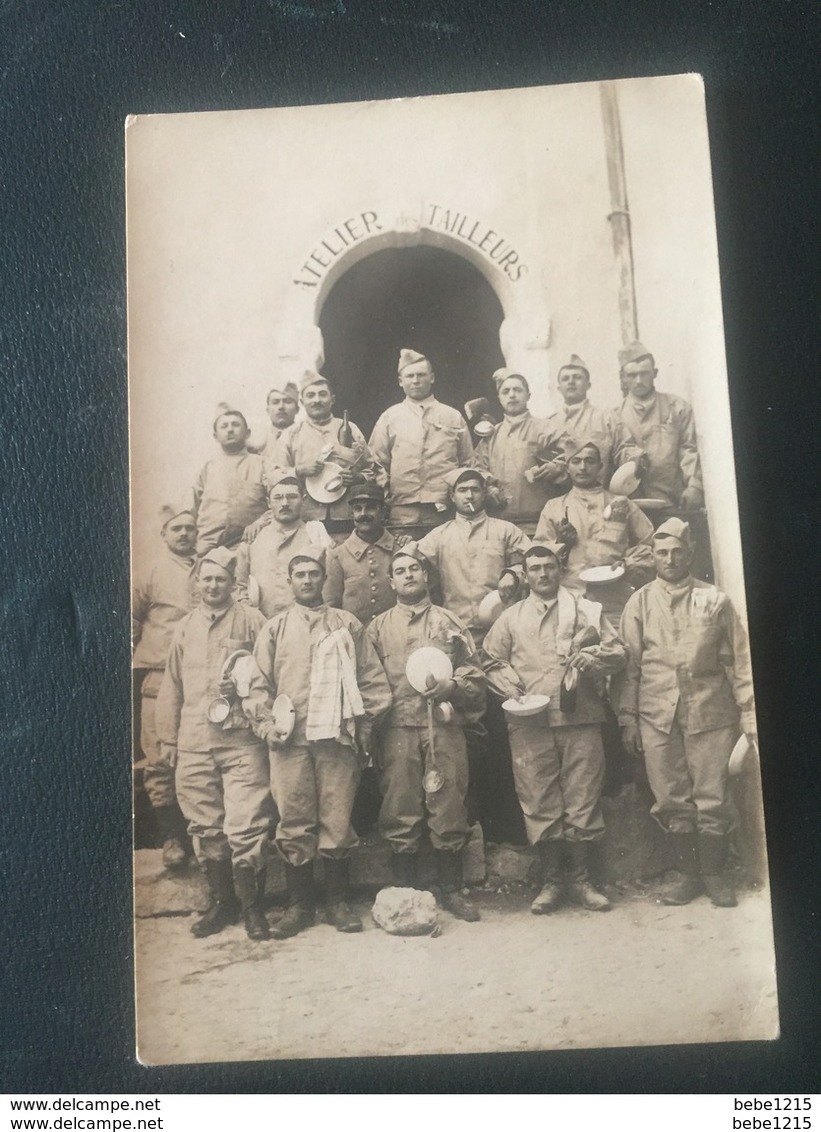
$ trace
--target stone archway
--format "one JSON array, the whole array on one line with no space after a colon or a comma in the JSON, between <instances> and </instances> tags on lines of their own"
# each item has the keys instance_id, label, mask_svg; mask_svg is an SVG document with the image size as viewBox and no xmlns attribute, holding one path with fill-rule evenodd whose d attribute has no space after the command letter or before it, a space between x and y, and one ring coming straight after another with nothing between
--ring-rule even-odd
<instances>
[{"instance_id":1,"label":"stone archway","mask_svg":"<svg viewBox=\"0 0 821 1132\"><path fill-rule=\"evenodd\" d=\"M436 396L461 411L467 399L493 395L491 373L505 362L498 334L505 316L499 298L484 275L464 257L440 248L419 245L405 248L384 248L362 259L337 278L324 300L318 322L323 340L323 372L337 392L337 411L345 407L367 436L381 412L397 400L396 365L400 348L409 346L430 357L436 372Z\"/></svg>"},{"instance_id":2,"label":"stone archway","mask_svg":"<svg viewBox=\"0 0 821 1132\"><path fill-rule=\"evenodd\" d=\"M463 261L488 283L503 313L496 342L488 352L494 359L478 378L485 383L474 396L487 392L490 375L498 362L528 375L533 393L532 409L542 415L550 406L550 314L546 303L544 280L530 271L522 260L513 272L494 254L497 244L509 249L509 242L492 240L497 233L456 211L447 230L441 223L443 215L437 206L417 201L391 204L362 211L318 233L314 247L294 270L292 280L283 302L277 349L279 372L296 381L306 368L323 371L326 359L323 325L323 309L341 279L364 261L385 250L437 249ZM464 389L460 386L451 403L456 404ZM393 358L389 372L395 373ZM399 345L414 344L405 339ZM454 224L460 216L465 223Z\"/></svg>"}]
</instances>

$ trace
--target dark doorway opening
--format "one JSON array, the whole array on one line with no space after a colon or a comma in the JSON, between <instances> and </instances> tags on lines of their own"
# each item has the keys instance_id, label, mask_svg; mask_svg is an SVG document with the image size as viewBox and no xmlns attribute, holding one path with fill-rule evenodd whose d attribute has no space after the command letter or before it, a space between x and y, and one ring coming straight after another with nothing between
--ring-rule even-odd
<instances>
[{"instance_id":1,"label":"dark doorway opening","mask_svg":"<svg viewBox=\"0 0 821 1132\"><path fill-rule=\"evenodd\" d=\"M335 389L337 415L345 408L367 437L380 414L402 397L396 380L399 349L409 347L429 356L436 372L436 398L461 410L468 399L493 395L492 372L505 363L499 344L499 329L505 315L496 294L481 272L460 255L429 246L377 251L350 268L333 286L321 311L319 325L323 335L325 360L323 372Z\"/></svg>"}]
</instances>

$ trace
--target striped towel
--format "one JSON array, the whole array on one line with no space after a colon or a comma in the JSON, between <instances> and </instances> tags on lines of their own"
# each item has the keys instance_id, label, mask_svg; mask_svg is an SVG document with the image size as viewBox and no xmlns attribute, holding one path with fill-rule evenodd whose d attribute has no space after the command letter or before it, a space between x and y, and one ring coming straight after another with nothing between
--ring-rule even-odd
<instances>
[{"instance_id":1,"label":"striped towel","mask_svg":"<svg viewBox=\"0 0 821 1132\"><path fill-rule=\"evenodd\" d=\"M306 724L306 738L309 742L327 739L353 743L355 734L355 719L364 715L364 706L357 683L354 642L348 629L344 627L329 631L317 644L313 658Z\"/></svg>"}]
</instances>

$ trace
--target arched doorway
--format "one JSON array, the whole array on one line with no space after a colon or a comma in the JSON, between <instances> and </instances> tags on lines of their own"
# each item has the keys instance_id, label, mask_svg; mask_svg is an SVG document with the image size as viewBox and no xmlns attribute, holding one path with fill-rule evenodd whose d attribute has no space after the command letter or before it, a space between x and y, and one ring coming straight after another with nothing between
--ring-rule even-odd
<instances>
[{"instance_id":1,"label":"arched doorway","mask_svg":"<svg viewBox=\"0 0 821 1132\"><path fill-rule=\"evenodd\" d=\"M322 371L336 389L338 414L345 408L367 437L379 415L402 396L395 383L399 350L407 346L430 357L436 372L436 396L461 411L467 399L493 394L492 372L504 364L498 332L505 315L500 302L486 277L462 256L439 248L419 246L378 250L353 265L336 281L323 304L318 323L323 337L325 362Z\"/></svg>"}]
</instances>

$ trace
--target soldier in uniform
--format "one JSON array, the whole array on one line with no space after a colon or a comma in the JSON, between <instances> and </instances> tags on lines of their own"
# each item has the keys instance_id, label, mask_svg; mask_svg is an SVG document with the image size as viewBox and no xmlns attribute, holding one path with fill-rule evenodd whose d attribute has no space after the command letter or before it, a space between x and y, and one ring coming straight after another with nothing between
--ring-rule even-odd
<instances>
[{"instance_id":1,"label":"soldier in uniform","mask_svg":"<svg viewBox=\"0 0 821 1132\"><path fill-rule=\"evenodd\" d=\"M393 553L409 541L408 535L393 535L385 527L386 510L384 489L376 483L363 483L352 487L348 494L348 502L353 516L354 532L326 555L327 576L324 588L324 600L331 606L344 609L354 614L363 625L367 625L373 618L395 604L396 594L391 581L390 566Z\"/></svg>"},{"instance_id":2,"label":"soldier in uniform","mask_svg":"<svg viewBox=\"0 0 821 1132\"><path fill-rule=\"evenodd\" d=\"M600 601L608 618L618 619L630 594L654 576L652 548L653 525L638 506L626 497L613 495L602 487L603 463L598 445L587 437L568 439L567 467L572 487L566 495L550 500L541 513L535 536L537 542L559 541L567 548L566 570L561 584L573 592ZM621 579L599 585L586 585L579 575L587 567L623 564L626 571Z\"/></svg>"},{"instance_id":3,"label":"soldier in uniform","mask_svg":"<svg viewBox=\"0 0 821 1132\"><path fill-rule=\"evenodd\" d=\"M485 681L470 633L454 614L430 602L425 565L416 552L400 549L391 558L391 582L397 597L396 606L376 617L367 630L388 677L394 701L381 730L377 768L383 797L378 828L391 847L393 876L398 886L416 886L418 854L423 829L427 826L434 851L443 907L462 920L478 921L478 912L462 895L462 851L470 837L466 804L469 774L464 724L481 718L485 705ZM425 697L411 686L405 673L407 660L417 648L429 646L442 650L453 664L453 677L435 682ZM445 778L439 790L427 791L424 783L426 770L434 766ZM450 704L448 712L434 707L429 720L427 699L434 705Z\"/></svg>"},{"instance_id":4,"label":"soldier in uniform","mask_svg":"<svg viewBox=\"0 0 821 1132\"><path fill-rule=\"evenodd\" d=\"M385 473L374 459L359 428L354 424L333 415L335 397L328 379L312 371L306 371L299 384L301 402L306 418L295 423L284 436L282 448L285 465L294 469L303 488L306 479L320 473L325 463L330 462L340 466L339 480L348 487L363 480L385 484ZM305 519L323 520L327 530L338 541L350 532L352 525L344 494L340 499L327 504L316 501L307 493L303 512Z\"/></svg>"},{"instance_id":5,"label":"soldier in uniform","mask_svg":"<svg viewBox=\"0 0 821 1132\"><path fill-rule=\"evenodd\" d=\"M199 938L219 932L242 911L248 936L255 941L268 938L268 926L262 907L265 880L264 853L273 814L266 747L254 734L237 699L232 681L224 675L225 662L240 649L249 653L265 620L256 609L233 602L235 556L223 546L210 550L199 562L197 576L200 604L177 624L156 705L157 730L163 757L175 770L177 796L210 890L212 904L191 930ZM228 696L228 713L217 721L211 705Z\"/></svg>"},{"instance_id":6,"label":"soldier in uniform","mask_svg":"<svg viewBox=\"0 0 821 1132\"><path fill-rule=\"evenodd\" d=\"M389 709L391 697L385 673L360 622L347 611L328 607L321 599L325 573L321 560L300 554L292 559L288 568L295 604L266 623L257 640L255 654L258 670L243 706L258 735L270 745L271 788L280 816L275 835L277 847L284 859L290 904L283 918L271 930L275 939L286 939L313 924L315 915L314 860L322 856L326 883L326 918L341 932L359 932L363 924L348 903L348 857L358 842L350 818L374 723ZM274 697L288 696L296 713L292 733L284 737L274 718Z\"/></svg>"},{"instance_id":7,"label":"soldier in uniform","mask_svg":"<svg viewBox=\"0 0 821 1132\"><path fill-rule=\"evenodd\" d=\"M141 684L140 742L146 764L143 774L143 786L152 807L163 844L162 856L164 867L171 869L183 867L189 855L185 824L175 797L173 768L161 759L155 720L156 699L161 684L174 628L197 601L195 546L197 530L191 503L166 504L160 512L164 550L145 572L137 575L132 592L132 619L133 669L144 672Z\"/></svg>"},{"instance_id":8,"label":"soldier in uniform","mask_svg":"<svg viewBox=\"0 0 821 1132\"><path fill-rule=\"evenodd\" d=\"M288 581L288 563L297 554L307 554L314 557L321 556L333 546L333 540L318 520L302 521L304 495L296 477L290 469L277 468L274 473L269 490L269 511L247 530L237 549L237 573L238 599L257 605L267 620L293 603L293 593Z\"/></svg>"},{"instance_id":9,"label":"soldier in uniform","mask_svg":"<svg viewBox=\"0 0 821 1132\"><path fill-rule=\"evenodd\" d=\"M605 911L611 904L589 881L589 849L603 835L604 825L600 801L605 768L601 729L605 714L597 683L625 666L627 652L598 605L577 597L561 586L561 547L558 543L534 544L525 554L525 570L530 592L527 598L503 611L486 636L483 648L490 687L505 697L518 699L527 692L549 696L545 710L537 715L507 717L516 786L529 842L538 848L543 886L530 908L535 915L550 912L559 904L564 891L587 910ZM578 682L571 703L561 689L569 670Z\"/></svg>"},{"instance_id":10,"label":"soldier in uniform","mask_svg":"<svg viewBox=\"0 0 821 1132\"><path fill-rule=\"evenodd\" d=\"M270 422L270 426L266 434L264 443L254 450L262 457L266 482L270 488L270 475L285 463L282 443L284 435L296 419L299 407L299 393L295 383L283 381L269 390L266 402L266 409Z\"/></svg>"},{"instance_id":11,"label":"soldier in uniform","mask_svg":"<svg viewBox=\"0 0 821 1132\"><path fill-rule=\"evenodd\" d=\"M646 466L645 454L617 413L592 405L587 397L591 384L588 366L578 355L572 354L568 363L559 369L557 384L563 403L561 408L548 416L546 421L556 450L566 461L578 447L578 439L583 438L596 443L602 462L601 485L608 488L613 471L628 461L637 461L641 470ZM552 491L552 495L563 494L567 489L569 476L565 472L563 488ZM558 478L554 481L561 486L562 481Z\"/></svg>"},{"instance_id":12,"label":"soldier in uniform","mask_svg":"<svg viewBox=\"0 0 821 1132\"><path fill-rule=\"evenodd\" d=\"M246 528L266 510L266 494L262 457L247 450L249 431L244 414L224 403L220 403L214 422L214 434L221 451L205 464L194 485L195 509L197 524L197 554L200 558L209 550L217 546L235 547Z\"/></svg>"},{"instance_id":13,"label":"soldier in uniform","mask_svg":"<svg viewBox=\"0 0 821 1132\"><path fill-rule=\"evenodd\" d=\"M690 572L694 548L688 524L675 517L662 523L654 534L653 548L657 578L632 596L624 609L620 631L630 654L616 702L625 746L637 757L643 757L655 802L652 812L668 836L676 867L661 895L664 904L686 904L704 889L715 906L732 907L737 900L723 872L734 815L728 791L728 761L741 727L752 744L757 745L752 679L746 634L728 598L713 586L694 578Z\"/></svg>"},{"instance_id":14,"label":"soldier in uniform","mask_svg":"<svg viewBox=\"0 0 821 1132\"><path fill-rule=\"evenodd\" d=\"M451 470L470 463L473 455L473 448L466 421L456 409L440 403L433 394L435 375L429 360L414 350L402 349L399 357L398 380L405 397L403 401L385 411L377 421L370 439L371 451L388 474L388 487L391 500L390 523L416 537L442 522L448 510L448 500L444 477Z\"/></svg>"},{"instance_id":15,"label":"soldier in uniform","mask_svg":"<svg viewBox=\"0 0 821 1132\"><path fill-rule=\"evenodd\" d=\"M507 501L503 516L532 536L544 504L558 490L562 490L567 478L564 462L554 458L561 453L556 449L555 438L546 421L532 416L528 409L530 390L526 378L512 370L499 368L493 375L499 401L504 414L504 420L495 426L493 432L476 446L475 466L485 470L499 482Z\"/></svg>"},{"instance_id":16,"label":"soldier in uniform","mask_svg":"<svg viewBox=\"0 0 821 1132\"><path fill-rule=\"evenodd\" d=\"M655 390L657 370L653 356L640 342L635 342L620 353L621 375L627 390L620 412L621 419L636 442L645 451L647 460L639 491L642 497L663 499L672 506L687 510L699 509L705 504L693 414L690 405L680 397Z\"/></svg>"}]
</instances>

